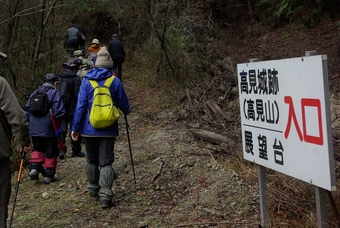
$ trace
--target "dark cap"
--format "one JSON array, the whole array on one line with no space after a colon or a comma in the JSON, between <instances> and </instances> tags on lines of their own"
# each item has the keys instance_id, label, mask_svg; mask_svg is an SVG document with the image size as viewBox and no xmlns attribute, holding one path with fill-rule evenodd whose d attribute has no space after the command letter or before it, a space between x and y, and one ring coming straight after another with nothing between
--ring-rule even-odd
<instances>
[{"instance_id":1,"label":"dark cap","mask_svg":"<svg viewBox=\"0 0 340 228\"><path fill-rule=\"evenodd\" d=\"M53 82L59 81L58 77L54 74L53 73L49 73L45 75L44 82L51 83L55 83Z\"/></svg>"},{"instance_id":2,"label":"dark cap","mask_svg":"<svg viewBox=\"0 0 340 228\"><path fill-rule=\"evenodd\" d=\"M81 61L79 58L70 57L72 58L68 59L67 63L63 63L63 67L66 69L73 69L71 68L76 67L79 71L82 62Z\"/></svg>"}]
</instances>

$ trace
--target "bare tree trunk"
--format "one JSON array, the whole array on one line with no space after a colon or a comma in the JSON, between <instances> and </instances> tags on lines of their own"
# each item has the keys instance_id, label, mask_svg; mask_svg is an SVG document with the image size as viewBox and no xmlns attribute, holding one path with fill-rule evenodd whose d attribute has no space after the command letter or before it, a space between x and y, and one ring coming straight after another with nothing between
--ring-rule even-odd
<instances>
[{"instance_id":1,"label":"bare tree trunk","mask_svg":"<svg viewBox=\"0 0 340 228\"><path fill-rule=\"evenodd\" d=\"M162 32L161 34L157 28L157 25L154 19L154 17L152 13L152 1L147 1L148 12L153 26L154 27L154 31L160 43L160 47L165 56L165 57L170 68L174 75L176 75L176 72L174 67L173 66L169 57L168 50L166 43L166 38L167 26L169 14L170 6L171 5L168 1L168 4L165 10L162 11L165 11L164 19L164 23ZM162 52L161 54L161 59L162 57Z\"/></svg>"},{"instance_id":2,"label":"bare tree trunk","mask_svg":"<svg viewBox=\"0 0 340 228\"><path fill-rule=\"evenodd\" d=\"M12 7L8 7L9 11L9 15L12 19L8 22L5 35L4 49L5 53L7 53L10 47L11 42L13 37L13 35L16 29L16 24L17 20L15 16L17 13L20 0L15 0L15 1L8 4L13 6Z\"/></svg>"},{"instance_id":3,"label":"bare tree trunk","mask_svg":"<svg viewBox=\"0 0 340 228\"><path fill-rule=\"evenodd\" d=\"M52 4L48 10L48 11L45 17L46 7L46 0L43 0L41 18L42 16L41 21L40 32L39 32L35 50L33 60L34 65L34 69L36 69L37 65L38 58L40 51L43 36L45 27L46 27L48 20L54 7L57 2L56 1L52 2Z\"/></svg>"},{"instance_id":4,"label":"bare tree trunk","mask_svg":"<svg viewBox=\"0 0 340 228\"><path fill-rule=\"evenodd\" d=\"M248 0L248 5L249 13L251 21L252 23L254 20L254 12L253 7L252 0Z\"/></svg>"}]
</instances>

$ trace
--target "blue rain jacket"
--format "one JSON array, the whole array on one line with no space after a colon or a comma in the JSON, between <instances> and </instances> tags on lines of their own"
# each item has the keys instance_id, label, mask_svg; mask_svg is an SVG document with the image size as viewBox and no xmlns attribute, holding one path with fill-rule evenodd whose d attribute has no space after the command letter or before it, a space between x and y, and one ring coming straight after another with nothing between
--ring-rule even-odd
<instances>
[{"instance_id":1,"label":"blue rain jacket","mask_svg":"<svg viewBox=\"0 0 340 228\"><path fill-rule=\"evenodd\" d=\"M30 132L31 136L50 137L54 137L56 136L54 128L52 122L50 112L47 113L46 116L38 117L33 116L30 112L30 101L32 97L37 91L36 89L30 96L27 103L24 108L25 113L27 117L29 124ZM42 91L46 91L44 90L49 89L47 93L48 98L49 102L49 106L55 117L58 122L61 122L65 114L65 110L64 105L62 101L60 93L49 83L45 83L38 88Z\"/></svg>"},{"instance_id":2,"label":"blue rain jacket","mask_svg":"<svg viewBox=\"0 0 340 228\"><path fill-rule=\"evenodd\" d=\"M108 77L112 76L112 72L110 70L103 68L95 68L90 70L89 70L82 81L79 93L78 98L77 104L74 116L72 131L81 133L82 136L109 137L113 137L119 135L118 126L118 120L112 125L105 128L100 129L96 129L91 126L89 119L89 115L92 105L94 89L88 80L96 80L101 87ZM110 87L111 96L117 107L125 114L130 113L130 105L126 94L122 84L119 78L115 77Z\"/></svg>"}]
</instances>

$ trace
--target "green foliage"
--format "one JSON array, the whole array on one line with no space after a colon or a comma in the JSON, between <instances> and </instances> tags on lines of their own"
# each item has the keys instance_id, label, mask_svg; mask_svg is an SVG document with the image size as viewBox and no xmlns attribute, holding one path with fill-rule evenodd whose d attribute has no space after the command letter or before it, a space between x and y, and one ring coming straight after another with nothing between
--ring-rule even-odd
<instances>
[{"instance_id":1,"label":"green foliage","mask_svg":"<svg viewBox=\"0 0 340 228\"><path fill-rule=\"evenodd\" d=\"M268 17L268 13L272 14L275 18L289 22L291 22L294 16L300 12L307 7L308 7L308 2L301 0L272 0L274 1L266 0L261 0L257 3L257 7L260 9L268 9L266 10L266 14Z\"/></svg>"},{"instance_id":2,"label":"green foliage","mask_svg":"<svg viewBox=\"0 0 340 228\"><path fill-rule=\"evenodd\" d=\"M192 13L193 8L189 6L186 8L181 8L174 2L171 1L167 3L169 4L159 5L159 7L154 7L149 3L146 8L146 12L149 18L152 30L152 43L158 47L157 51L153 52L153 55L149 55L149 58L153 58L153 62L156 63L153 68L158 77L163 80L169 81L173 81L177 83L184 84L190 80L192 76L196 75L198 66L200 65L200 58L198 58L197 46L195 37L195 33L193 30L193 22L189 15Z\"/></svg>"},{"instance_id":3,"label":"green foliage","mask_svg":"<svg viewBox=\"0 0 340 228\"><path fill-rule=\"evenodd\" d=\"M84 4L84 1L82 0L75 0L71 1L66 1L65 3L67 7L74 9L75 16L78 13L85 13L91 11L91 6L88 4ZM98 1L93 1L94 4L98 3Z\"/></svg>"},{"instance_id":4,"label":"green foliage","mask_svg":"<svg viewBox=\"0 0 340 228\"><path fill-rule=\"evenodd\" d=\"M318 8L313 14L310 19L310 22L314 22L312 21L319 22L324 14L329 15L329 17L333 20L335 20L340 13L340 0L321 0L319 4L320 4Z\"/></svg>"},{"instance_id":5,"label":"green foliage","mask_svg":"<svg viewBox=\"0 0 340 228\"><path fill-rule=\"evenodd\" d=\"M263 16L269 19L276 19L287 22L291 23L295 19L302 19L307 21L307 24L314 23L319 21L323 15L329 15L333 20L339 15L340 5L340 0L319 0L321 1L313 0L306 1L302 0L259 0L256 5L258 9L256 10L261 14L261 10L265 10ZM275 18L268 17L268 13L274 17Z\"/></svg>"},{"instance_id":6,"label":"green foliage","mask_svg":"<svg viewBox=\"0 0 340 228\"><path fill-rule=\"evenodd\" d=\"M277 6L275 11L274 14L277 18L289 20L290 23L293 17L293 16L304 8L304 2L306 1L300 0L281 0Z\"/></svg>"},{"instance_id":7,"label":"green foliage","mask_svg":"<svg viewBox=\"0 0 340 228\"><path fill-rule=\"evenodd\" d=\"M39 217L39 216L43 216L37 213L34 212L32 213L21 215L20 215L16 218L19 220L28 221L26 222L32 221L40 218Z\"/></svg>"}]
</instances>

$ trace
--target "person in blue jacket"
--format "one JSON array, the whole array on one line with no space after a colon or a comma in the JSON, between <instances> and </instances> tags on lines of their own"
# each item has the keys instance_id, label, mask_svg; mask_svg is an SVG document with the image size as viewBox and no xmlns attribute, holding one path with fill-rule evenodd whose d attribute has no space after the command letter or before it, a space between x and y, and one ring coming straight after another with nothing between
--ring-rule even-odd
<instances>
[{"instance_id":1,"label":"person in blue jacket","mask_svg":"<svg viewBox=\"0 0 340 228\"><path fill-rule=\"evenodd\" d=\"M88 80L96 80L100 86L104 84L105 80L113 75L111 70L113 65L110 55L107 51L106 47L102 47L97 56L96 67L88 71L82 82L78 96L78 100L74 116L74 123L72 129L71 136L73 140L77 140L80 133L85 144L87 155L87 161L86 172L88 180L88 190L91 197L95 200L100 200L101 206L104 209L111 207L113 195L112 188L113 182L116 177L116 173L112 167L114 160L114 145L115 137L119 135L118 128L118 120L112 125L105 128L97 129L90 124L89 115L92 105L94 89ZM113 100L118 108L125 114L130 113L130 106L127 95L119 78L115 77L109 88Z\"/></svg>"},{"instance_id":2,"label":"person in blue jacket","mask_svg":"<svg viewBox=\"0 0 340 228\"><path fill-rule=\"evenodd\" d=\"M58 176L56 174L57 159L59 155L58 140L52 121L50 110L54 115L59 126L65 114L65 109L59 92L56 88L58 81L58 77L54 74L46 74L45 77L44 82L39 88L31 94L26 105L25 104L24 110L28 120L33 146L32 154L30 160L30 178L33 180L39 180L39 173L41 173L44 178L44 183L49 184L54 181L58 181ZM34 116L30 111L30 107L32 96L39 91L38 90L43 91L47 90L48 103L47 103L49 111L44 116Z\"/></svg>"}]
</instances>

